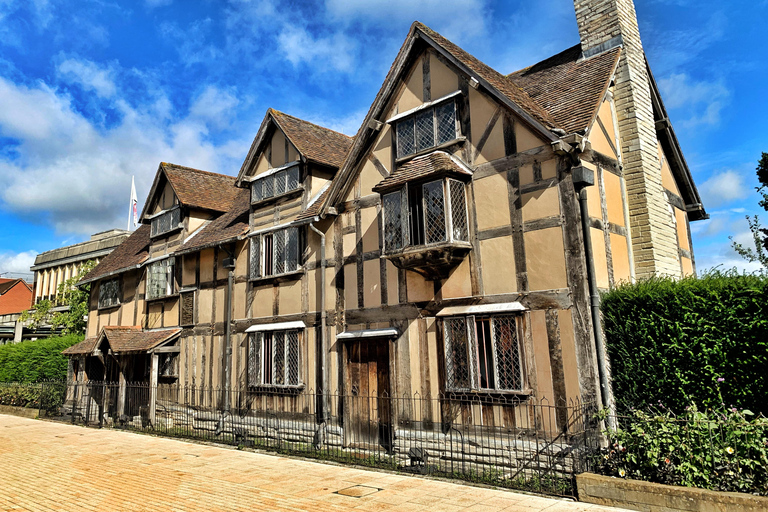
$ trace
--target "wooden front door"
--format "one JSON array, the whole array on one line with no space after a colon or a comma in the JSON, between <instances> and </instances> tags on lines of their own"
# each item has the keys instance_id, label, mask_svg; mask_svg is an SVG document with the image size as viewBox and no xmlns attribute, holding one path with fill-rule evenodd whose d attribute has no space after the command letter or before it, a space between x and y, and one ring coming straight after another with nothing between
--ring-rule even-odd
<instances>
[{"instance_id":1,"label":"wooden front door","mask_svg":"<svg viewBox=\"0 0 768 512\"><path fill-rule=\"evenodd\" d=\"M366 340L350 340L346 345L345 392L345 443L349 446L373 448L383 447L390 449L392 435L389 366L389 339L368 339Z\"/></svg>"}]
</instances>

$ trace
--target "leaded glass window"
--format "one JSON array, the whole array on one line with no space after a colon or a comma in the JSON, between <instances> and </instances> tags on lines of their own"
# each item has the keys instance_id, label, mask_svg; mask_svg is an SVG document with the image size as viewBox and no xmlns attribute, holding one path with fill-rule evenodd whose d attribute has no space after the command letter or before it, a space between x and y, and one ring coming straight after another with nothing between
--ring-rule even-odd
<instances>
[{"instance_id":1,"label":"leaded glass window","mask_svg":"<svg viewBox=\"0 0 768 512\"><path fill-rule=\"evenodd\" d=\"M455 101L451 100L436 106L426 108L406 118L396 122L397 156L401 158L445 143L457 138L456 117L456 106Z\"/></svg>"},{"instance_id":2,"label":"leaded glass window","mask_svg":"<svg viewBox=\"0 0 768 512\"><path fill-rule=\"evenodd\" d=\"M147 291L146 295L148 299L161 298L173 294L175 290L174 283L174 258L168 258L163 260L157 261L149 265L148 269L147 286Z\"/></svg>"},{"instance_id":3,"label":"leaded glass window","mask_svg":"<svg viewBox=\"0 0 768 512\"><path fill-rule=\"evenodd\" d=\"M258 178L253 181L251 185L251 198L252 202L256 202L288 193L301 188L299 168L297 164L286 169L279 171L262 178Z\"/></svg>"},{"instance_id":4,"label":"leaded glass window","mask_svg":"<svg viewBox=\"0 0 768 512\"><path fill-rule=\"evenodd\" d=\"M181 219L181 212L180 208L175 208L165 212L151 219L151 235L152 237L161 235L171 231L180 227Z\"/></svg>"},{"instance_id":5,"label":"leaded glass window","mask_svg":"<svg viewBox=\"0 0 768 512\"><path fill-rule=\"evenodd\" d=\"M473 316L461 317L446 317L443 322L446 374L446 389L450 391L482 390L493 391L522 391L524 384L522 359L517 324L519 315L499 315L488 317Z\"/></svg>"},{"instance_id":6,"label":"leaded glass window","mask_svg":"<svg viewBox=\"0 0 768 512\"><path fill-rule=\"evenodd\" d=\"M248 379L250 387L263 386L297 386L301 384L299 330L281 330L279 331L266 331L253 333L250 337L248 345Z\"/></svg>"},{"instance_id":7,"label":"leaded glass window","mask_svg":"<svg viewBox=\"0 0 768 512\"><path fill-rule=\"evenodd\" d=\"M283 274L296 271L300 266L300 240L298 228L293 227L253 236L250 240L250 279Z\"/></svg>"},{"instance_id":8,"label":"leaded glass window","mask_svg":"<svg viewBox=\"0 0 768 512\"><path fill-rule=\"evenodd\" d=\"M99 293L98 308L105 308L120 305L120 280L118 278L100 282L99 288Z\"/></svg>"}]
</instances>

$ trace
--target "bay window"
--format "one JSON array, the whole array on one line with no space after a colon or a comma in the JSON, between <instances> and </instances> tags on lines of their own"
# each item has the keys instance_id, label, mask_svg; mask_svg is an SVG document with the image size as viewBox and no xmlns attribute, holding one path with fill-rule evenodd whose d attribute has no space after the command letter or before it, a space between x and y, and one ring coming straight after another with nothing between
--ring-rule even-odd
<instances>
[{"instance_id":1,"label":"bay window","mask_svg":"<svg viewBox=\"0 0 768 512\"><path fill-rule=\"evenodd\" d=\"M469 242L465 183L451 178L444 178L423 183L408 183L403 189L382 195L384 228L384 251L390 253L401 250L407 246L415 246L432 245L447 242Z\"/></svg>"}]
</instances>

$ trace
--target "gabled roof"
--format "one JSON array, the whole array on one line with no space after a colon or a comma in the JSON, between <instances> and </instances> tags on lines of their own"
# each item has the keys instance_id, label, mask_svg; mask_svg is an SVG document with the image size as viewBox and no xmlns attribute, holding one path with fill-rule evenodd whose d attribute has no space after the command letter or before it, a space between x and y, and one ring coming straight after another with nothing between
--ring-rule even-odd
<instances>
[{"instance_id":1,"label":"gabled roof","mask_svg":"<svg viewBox=\"0 0 768 512\"><path fill-rule=\"evenodd\" d=\"M507 75L508 79L522 88L534 100L549 113L557 125L568 133L584 133L592 123L608 88L612 77L618 64L621 48L617 47L580 61L582 45L578 44L566 50L534 65Z\"/></svg>"},{"instance_id":2,"label":"gabled roof","mask_svg":"<svg viewBox=\"0 0 768 512\"><path fill-rule=\"evenodd\" d=\"M435 50L465 74L477 80L480 86L518 116L527 125L546 140L553 142L560 138L550 131L558 127L550 114L539 105L518 85L421 23L414 22L358 132L343 164L333 181L331 188L324 202L321 213L340 200L346 188L350 184L358 162L377 133L374 122L381 119L391 96L397 89L399 81L409 69L414 51L421 52L424 48L420 41Z\"/></svg>"},{"instance_id":3,"label":"gabled roof","mask_svg":"<svg viewBox=\"0 0 768 512\"><path fill-rule=\"evenodd\" d=\"M99 338L96 336L92 337L87 337L82 341L62 351L62 354L67 355L74 355L91 354L95 349Z\"/></svg>"},{"instance_id":4,"label":"gabled roof","mask_svg":"<svg viewBox=\"0 0 768 512\"><path fill-rule=\"evenodd\" d=\"M149 225L141 225L138 229L131 234L126 240L100 261L98 265L89 272L77 285L85 284L106 277L126 271L137 268L148 258L150 241L150 232L151 230Z\"/></svg>"},{"instance_id":5,"label":"gabled roof","mask_svg":"<svg viewBox=\"0 0 768 512\"><path fill-rule=\"evenodd\" d=\"M258 154L262 151L262 147L271 133L269 129L273 124L282 131L290 142L305 159L333 168L339 168L343 162L354 138L329 129L270 108L269 108L240 170L235 185L240 186L249 169L256 161Z\"/></svg>"},{"instance_id":6,"label":"gabled roof","mask_svg":"<svg viewBox=\"0 0 768 512\"><path fill-rule=\"evenodd\" d=\"M0 315L20 313L32 307L33 295L31 287L22 279L0 279Z\"/></svg>"},{"instance_id":7,"label":"gabled roof","mask_svg":"<svg viewBox=\"0 0 768 512\"><path fill-rule=\"evenodd\" d=\"M141 326L104 326L98 336L87 338L61 352L65 355L77 355L92 354L102 341L106 338L112 351L116 354L134 352L145 352L153 349L164 343L169 341L181 333L182 329L178 328L149 331L142 331Z\"/></svg>"},{"instance_id":8,"label":"gabled roof","mask_svg":"<svg viewBox=\"0 0 768 512\"><path fill-rule=\"evenodd\" d=\"M415 158L398 167L397 170L373 187L374 192L378 192L388 190L399 187L410 181L450 173L462 174L470 176L473 174L463 164L461 165L448 154L442 151L437 151Z\"/></svg>"},{"instance_id":9,"label":"gabled roof","mask_svg":"<svg viewBox=\"0 0 768 512\"><path fill-rule=\"evenodd\" d=\"M24 285L31 293L32 289L23 279L18 278L16 279L12 279L0 278L0 295L4 294L12 288L20 283Z\"/></svg>"},{"instance_id":10,"label":"gabled roof","mask_svg":"<svg viewBox=\"0 0 768 512\"><path fill-rule=\"evenodd\" d=\"M186 241L174 254L182 254L200 250L242 238L249 231L250 191L246 189L236 189L238 194L231 209L226 213L208 223Z\"/></svg>"},{"instance_id":11,"label":"gabled roof","mask_svg":"<svg viewBox=\"0 0 768 512\"><path fill-rule=\"evenodd\" d=\"M238 191L234 186L235 178L232 176L209 172L170 163L162 162L159 166L153 184L147 197L141 216L141 222L148 213L153 197L159 192L160 176L165 176L181 204L190 208L218 212L225 212L230 209Z\"/></svg>"},{"instance_id":12,"label":"gabled roof","mask_svg":"<svg viewBox=\"0 0 768 512\"><path fill-rule=\"evenodd\" d=\"M109 343L111 349L114 353L145 352L152 349L165 342L170 340L181 333L182 329L178 328L150 331L142 331L141 326L133 326L121 327L105 326L102 331L99 337L99 341L106 339Z\"/></svg>"}]
</instances>

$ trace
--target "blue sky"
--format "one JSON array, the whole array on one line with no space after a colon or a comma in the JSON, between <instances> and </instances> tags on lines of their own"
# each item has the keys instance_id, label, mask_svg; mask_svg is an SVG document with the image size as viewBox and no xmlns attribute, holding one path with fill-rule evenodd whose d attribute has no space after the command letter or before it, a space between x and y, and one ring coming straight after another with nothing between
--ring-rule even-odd
<instances>
[{"instance_id":1,"label":"blue sky","mask_svg":"<svg viewBox=\"0 0 768 512\"><path fill-rule=\"evenodd\" d=\"M146 0L131 2L100 0L0 0L0 273L26 271L38 252L85 240L94 232L126 225L131 176L135 176L141 208L159 162L167 161L235 176L268 106L352 135L356 132L412 22L417 18L505 74L534 63L579 42L571 0L514 1L456 0L329 0L315 2ZM716 2L708 0L635 0L646 52L682 147L712 220L693 223L694 248L699 269L720 265L751 269L730 250L728 236L749 242L745 215L759 212L754 169L761 151L768 151L765 129L768 105L764 97L768 81L762 20L768 19L768 2Z\"/></svg>"}]
</instances>

